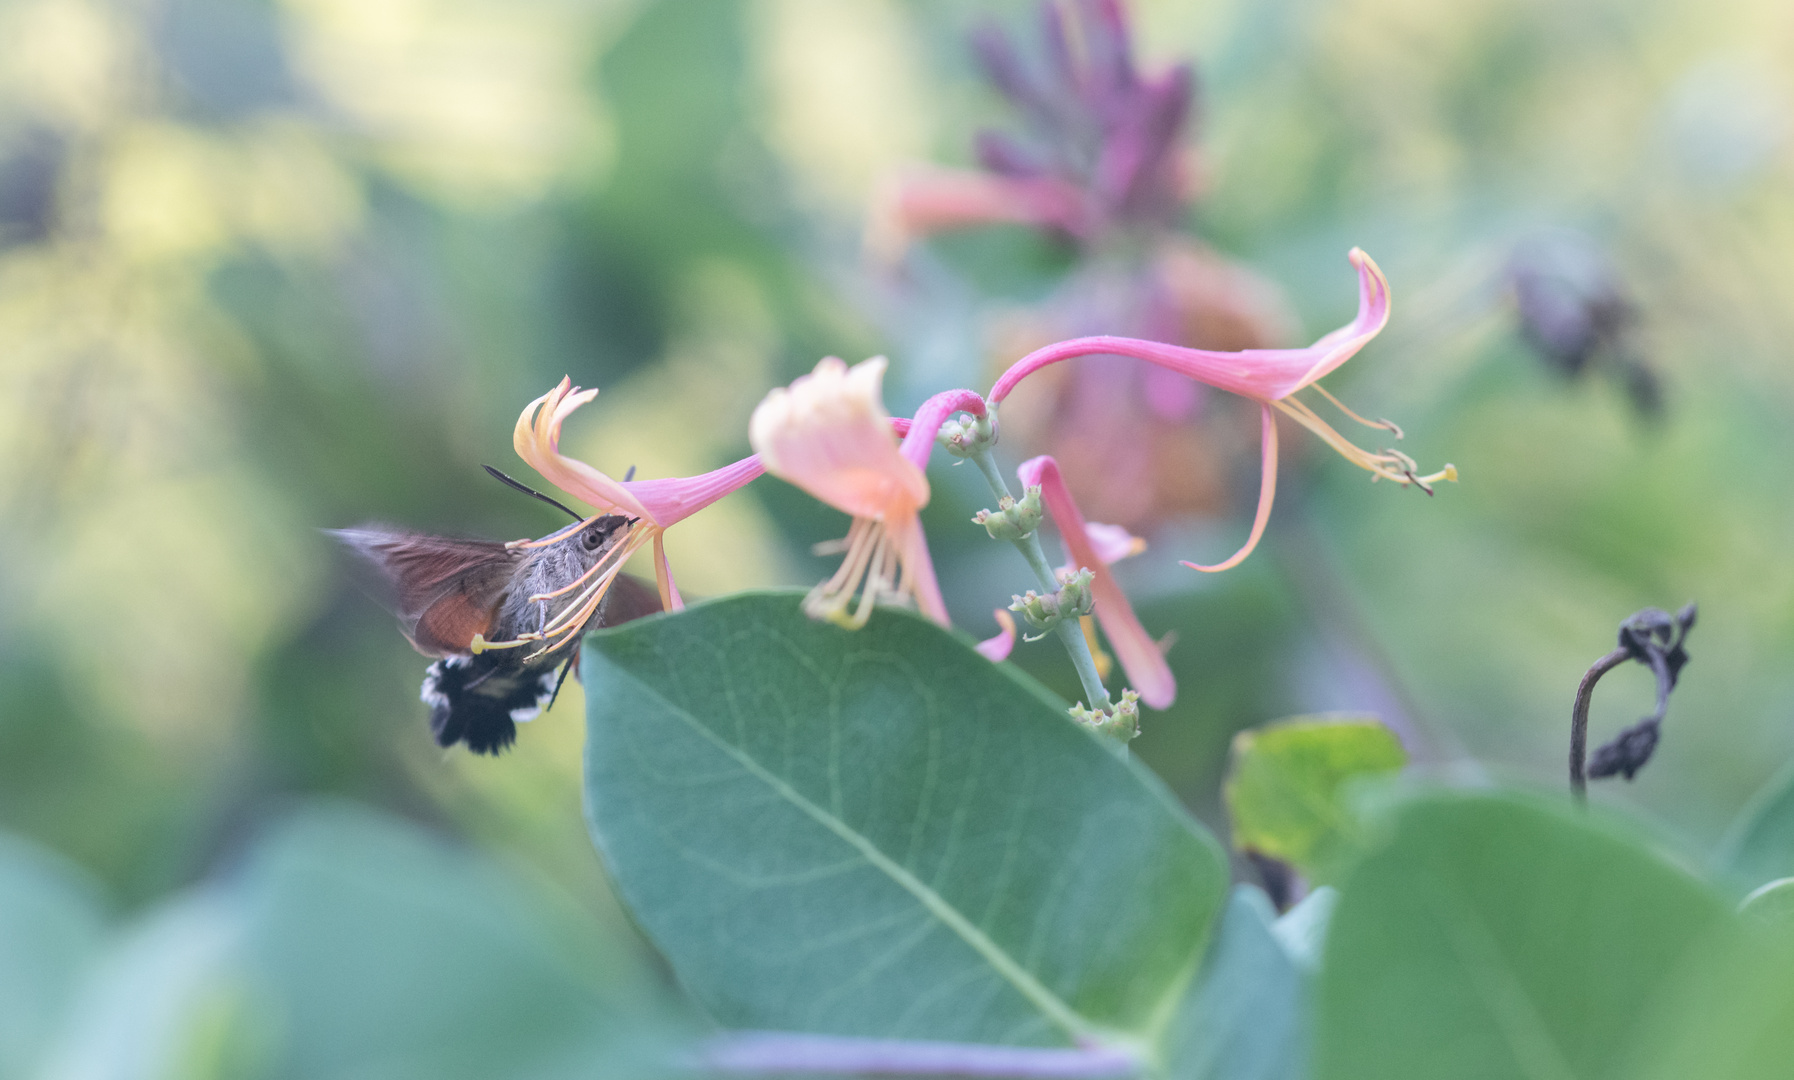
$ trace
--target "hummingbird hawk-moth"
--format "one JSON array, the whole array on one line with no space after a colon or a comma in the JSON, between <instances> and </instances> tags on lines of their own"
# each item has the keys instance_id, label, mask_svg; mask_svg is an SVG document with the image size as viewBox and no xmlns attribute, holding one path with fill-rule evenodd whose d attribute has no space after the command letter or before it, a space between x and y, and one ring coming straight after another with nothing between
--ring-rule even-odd
<instances>
[{"instance_id":1,"label":"hummingbird hawk-moth","mask_svg":"<svg viewBox=\"0 0 1794 1080\"><path fill-rule=\"evenodd\" d=\"M419 652L437 658L424 677L421 699L430 706L430 727L437 743L446 748L463 742L474 753L496 754L514 743L517 723L532 719L551 704L577 658L580 639L588 625L609 626L662 610L656 590L619 570L636 519L614 513L588 518L488 467L499 479L580 519L538 540L507 543L436 536L372 526L330 532L377 572L376 596L399 618L404 635Z\"/></svg>"}]
</instances>

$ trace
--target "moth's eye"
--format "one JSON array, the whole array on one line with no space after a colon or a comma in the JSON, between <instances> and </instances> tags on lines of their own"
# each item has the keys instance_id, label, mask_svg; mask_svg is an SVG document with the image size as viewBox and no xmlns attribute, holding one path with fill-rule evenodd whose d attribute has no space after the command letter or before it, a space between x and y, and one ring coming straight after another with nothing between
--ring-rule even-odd
<instances>
[{"instance_id":1,"label":"moth's eye","mask_svg":"<svg viewBox=\"0 0 1794 1080\"><path fill-rule=\"evenodd\" d=\"M582 535L582 543L587 550L596 550L602 547L608 538L608 530L593 527L586 530Z\"/></svg>"}]
</instances>

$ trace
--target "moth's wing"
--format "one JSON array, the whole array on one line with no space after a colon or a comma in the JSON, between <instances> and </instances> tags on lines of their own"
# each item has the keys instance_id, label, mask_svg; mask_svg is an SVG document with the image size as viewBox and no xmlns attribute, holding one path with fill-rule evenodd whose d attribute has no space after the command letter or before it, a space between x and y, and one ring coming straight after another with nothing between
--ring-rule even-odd
<instances>
[{"instance_id":1,"label":"moth's wing","mask_svg":"<svg viewBox=\"0 0 1794 1080\"><path fill-rule=\"evenodd\" d=\"M377 573L370 591L400 619L402 629L417 650L427 655L444 656L468 653L474 635L489 633L501 597L522 556L501 543L451 538L373 528L330 531Z\"/></svg>"},{"instance_id":2,"label":"moth's wing","mask_svg":"<svg viewBox=\"0 0 1794 1080\"><path fill-rule=\"evenodd\" d=\"M663 610L658 590L655 586L628 574L619 573L612 583L599 610L596 622L598 626L615 626L647 615L659 613Z\"/></svg>"}]
</instances>

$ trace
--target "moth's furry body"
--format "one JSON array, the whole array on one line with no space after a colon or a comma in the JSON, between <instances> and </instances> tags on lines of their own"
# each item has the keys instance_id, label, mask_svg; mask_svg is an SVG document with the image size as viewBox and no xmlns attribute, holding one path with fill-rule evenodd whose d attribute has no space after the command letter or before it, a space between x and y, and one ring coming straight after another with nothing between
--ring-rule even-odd
<instances>
[{"instance_id":1,"label":"moth's furry body","mask_svg":"<svg viewBox=\"0 0 1794 1080\"><path fill-rule=\"evenodd\" d=\"M544 634L578 603L585 586L570 588L626 539L634 521L608 514L527 545L453 539L374 528L334 531L334 535L378 570L383 601L399 617L406 636L419 651L438 658L425 675L421 697L431 708L431 730L441 747L464 743L476 753L497 753L515 741L516 723L534 718L552 699L562 678L560 668L576 654L583 624L557 636L473 653L474 640L503 644ZM618 573L601 603L586 619L611 626L659 609L658 597L642 583Z\"/></svg>"}]
</instances>

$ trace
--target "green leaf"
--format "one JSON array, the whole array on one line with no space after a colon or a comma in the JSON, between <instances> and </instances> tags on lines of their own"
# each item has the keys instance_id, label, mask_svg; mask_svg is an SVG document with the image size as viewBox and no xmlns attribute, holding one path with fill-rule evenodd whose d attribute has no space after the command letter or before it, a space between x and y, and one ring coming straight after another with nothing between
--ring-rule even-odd
<instances>
[{"instance_id":1,"label":"green leaf","mask_svg":"<svg viewBox=\"0 0 1794 1080\"><path fill-rule=\"evenodd\" d=\"M1727 1080L1787 1080L1794 1057L1794 956L1794 945L1786 926L1752 925L1748 918L1737 940L1712 944L1690 962L1677 980L1675 991L1659 1010L1653 1037L1644 1041L1617 1075L1628 1080L1682 1080L1711 1077Z\"/></svg>"},{"instance_id":2,"label":"green leaf","mask_svg":"<svg viewBox=\"0 0 1794 1080\"><path fill-rule=\"evenodd\" d=\"M99 950L104 931L104 920L96 888L77 869L29 843L0 834L0 1077L32 1076L37 1058L73 1000L84 970Z\"/></svg>"},{"instance_id":3,"label":"green leaf","mask_svg":"<svg viewBox=\"0 0 1794 1080\"><path fill-rule=\"evenodd\" d=\"M1331 917L1338 900L1337 890L1330 886L1322 886L1315 889L1275 922L1271 928L1292 959L1305 970L1316 970L1319 966Z\"/></svg>"},{"instance_id":4,"label":"green leaf","mask_svg":"<svg viewBox=\"0 0 1794 1080\"><path fill-rule=\"evenodd\" d=\"M1334 870L1346 844L1359 830L1344 797L1351 782L1396 773L1406 764L1406 755L1395 735L1374 719L1300 717L1238 734L1233 743L1233 765L1224 789L1236 848L1255 851L1291 863L1312 879L1323 880Z\"/></svg>"},{"instance_id":5,"label":"green leaf","mask_svg":"<svg viewBox=\"0 0 1794 1080\"><path fill-rule=\"evenodd\" d=\"M669 1028L653 986L635 981L636 969L593 939L592 926L558 917L526 883L489 862L401 822L346 804L320 804L296 812L259 840L227 882L214 882L156 907L109 944L51 1052L44 1076L161 1080L276 1080L323 1077L363 1080L485 1080L492 1077L568 1080L664 1075Z\"/></svg>"},{"instance_id":6,"label":"green leaf","mask_svg":"<svg viewBox=\"0 0 1794 1080\"><path fill-rule=\"evenodd\" d=\"M591 828L620 892L690 992L724 1025L850 1035L1061 1045L1080 1037L1150 1038L1165 1024L1192 974L1229 879L1223 852L1145 770L1115 754L1033 684L977 655L962 639L908 612L881 610L858 632L804 618L793 593L738 595L587 638L585 675L589 712L586 782Z\"/></svg>"},{"instance_id":7,"label":"green leaf","mask_svg":"<svg viewBox=\"0 0 1794 1080\"><path fill-rule=\"evenodd\" d=\"M1723 860L1726 869L1751 886L1780 878L1794 876L1794 766L1790 766L1769 782L1753 798L1740 815L1723 847L1726 853Z\"/></svg>"},{"instance_id":8,"label":"green leaf","mask_svg":"<svg viewBox=\"0 0 1794 1080\"><path fill-rule=\"evenodd\" d=\"M346 805L322 804L293 815L260 844L239 888L245 964L253 974L253 997L275 1007L283 1076L481 1078L502 1075L564 1077L647 1074L636 1053L653 1051L655 994L631 983L635 972L618 950L595 938L591 925L556 916L523 882L486 860L404 824Z\"/></svg>"},{"instance_id":9,"label":"green leaf","mask_svg":"<svg viewBox=\"0 0 1794 1080\"><path fill-rule=\"evenodd\" d=\"M1745 898L1740 907L1740 913L1767 926L1794 933L1794 877L1776 880L1761 886Z\"/></svg>"},{"instance_id":10,"label":"green leaf","mask_svg":"<svg viewBox=\"0 0 1794 1080\"><path fill-rule=\"evenodd\" d=\"M1387 1080L1518 1077L1543 1079L1634 1076L1641 1048L1657 1044L1688 1009L1666 1010L1704 957L1725 955L1739 925L1717 896L1676 866L1619 832L1569 808L1515 796L1478 794L1418 798L1395 811L1388 840L1348 873L1331 923L1320 980L1316 1075L1323 1080Z\"/></svg>"},{"instance_id":11,"label":"green leaf","mask_svg":"<svg viewBox=\"0 0 1794 1080\"><path fill-rule=\"evenodd\" d=\"M275 1021L269 1013L249 1017L231 1008L239 1002L241 925L238 909L215 889L203 889L159 905L115 935L95 964L66 1023L61 1025L41 1075L59 1077L106 1077L110 1080L157 1080L177 1076L185 1080L224 1080L228 1077L264 1077L265 1059L253 1053L238 1056L222 1052L213 1060L240 1066L229 1074L212 1070L204 1059L230 1042L235 1049L261 1049L259 1038ZM242 1027L234 1031L216 1032L214 1022L227 1010Z\"/></svg>"},{"instance_id":12,"label":"green leaf","mask_svg":"<svg viewBox=\"0 0 1794 1080\"><path fill-rule=\"evenodd\" d=\"M1276 913L1264 892L1253 885L1235 887L1197 985L1192 989L1171 1032L1166 1051L1170 1080L1295 1080L1303 1075L1308 1046L1307 978L1297 960L1290 956L1275 929Z\"/></svg>"}]
</instances>

